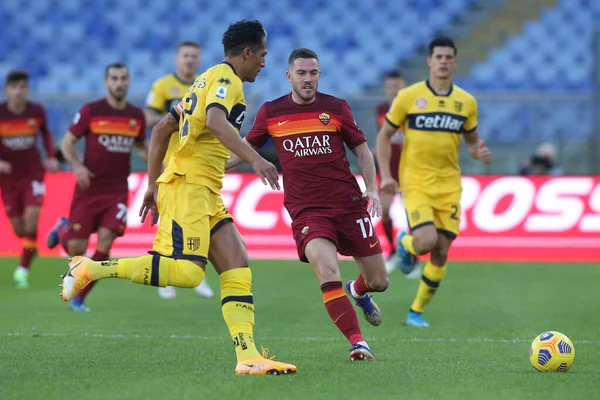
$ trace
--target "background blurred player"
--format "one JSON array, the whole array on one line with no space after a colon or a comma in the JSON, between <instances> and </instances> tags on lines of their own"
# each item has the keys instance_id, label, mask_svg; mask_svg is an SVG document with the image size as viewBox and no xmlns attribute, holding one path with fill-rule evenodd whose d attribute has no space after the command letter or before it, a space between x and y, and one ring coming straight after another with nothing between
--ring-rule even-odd
<instances>
[{"instance_id":1,"label":"background blurred player","mask_svg":"<svg viewBox=\"0 0 600 400\"><path fill-rule=\"evenodd\" d=\"M44 169L53 173L57 171L59 165L54 155L54 148L52 135L47 126L46 114L42 105L27 101L29 77L27 71L12 71L7 74L5 88L7 101L0 104L0 188L5 209L14 233L23 241L19 264L14 273L13 278L16 288L28 288L28 276L30 264L37 252L37 233L39 216L45 193ZM37 146L37 135L39 131L42 135L47 158L42 162Z\"/></svg>"},{"instance_id":2,"label":"background blurred player","mask_svg":"<svg viewBox=\"0 0 600 400\"><path fill-rule=\"evenodd\" d=\"M390 214L390 210L395 194L380 190L380 197L382 208L382 223L386 237L390 246L390 250L386 264L386 268L389 274L395 269L397 264L397 260L394 235L393 221ZM385 117L390 108L392 102L400 90L406 87L406 82L399 71L390 71L384 75L383 86L387 100L377 105L376 109L378 126L378 130L385 124ZM391 139L391 147L390 170L394 179L398 182L398 173L403 140L402 130L401 127Z\"/></svg>"},{"instance_id":3,"label":"background blurred player","mask_svg":"<svg viewBox=\"0 0 600 400\"><path fill-rule=\"evenodd\" d=\"M427 61L430 68L430 79L412 85L398 93L377 137L377 151L380 164L382 190L392 193L398 189L398 183L393 177L389 168L391 149L391 139L396 133L399 127L403 126L405 137L399 173L400 185L411 234L400 232L397 245L403 271L409 273L416 263L415 256L430 253L430 259L425 265L417 294L408 314L407 324L424 327L430 326L421 316L425 306L430 302L446 272L447 255L451 244L458 234L460 221L460 204L462 188L459 161L459 150L463 136L470 155L484 163L491 162L491 153L479 136L477 128L477 104L474 96L450 82L456 65L456 48L451 38L441 37L433 40L429 45L429 57Z\"/></svg>"},{"instance_id":4,"label":"background blurred player","mask_svg":"<svg viewBox=\"0 0 600 400\"><path fill-rule=\"evenodd\" d=\"M254 147L259 148L272 138L281 161L285 183L284 204L292 219L292 228L300 260L311 264L319 281L326 309L331 319L352 345L349 360L362 360L375 358L362 335L356 313L344 291L336 253L354 257L360 271L359 279L346 282L346 290L363 312L366 320L377 327L381 322L381 312L368 292L384 291L388 285L381 245L372 225L369 213L373 216L381 216L374 161L363 133L356 124L348 104L344 100L317 92L320 75L318 56L312 50L301 48L293 51L289 57L289 71L285 72L292 86L292 93L263 104L258 112L253 126L244 139ZM362 193L356 180L350 171L344 143L355 153L367 190ZM239 157L233 155L227 166L232 167L240 162Z\"/></svg>"},{"instance_id":5,"label":"background blurred player","mask_svg":"<svg viewBox=\"0 0 600 400\"><path fill-rule=\"evenodd\" d=\"M186 288L196 287L204 278L208 258L220 277L222 313L234 343L237 359L236 374L250 374L255 375L296 373L295 366L274 361L259 354L254 343L254 307L251 289L251 273L245 246L231 216L225 207L220 194L225 165L232 150L250 163L263 182L279 189L277 169L241 139L238 133L247 112L242 82L253 82L265 64L266 48L266 33L260 21L244 21L231 24L223 36L225 61L212 67L199 76L178 106L180 114L172 110L153 130L150 147L148 171L149 183L141 212L142 222L150 211L153 225L160 215L161 222L153 246L152 256L97 262L84 257L74 257L63 280L62 298L67 301L79 290L95 280L106 278L121 278L142 284L163 287L169 285ZM161 168L171 134L180 126L180 143L162 175Z\"/></svg>"},{"instance_id":6,"label":"background blurred player","mask_svg":"<svg viewBox=\"0 0 600 400\"><path fill-rule=\"evenodd\" d=\"M184 97L187 90L194 82L200 63L201 48L198 43L191 41L183 41L178 45L175 59L176 73L167 74L153 83L152 87L146 98L145 110L144 111L147 127L152 128ZM165 167L168 165L171 154L177 149L179 142L179 136L178 131L174 131L171 137L165 158L163 163ZM209 298L213 297L214 293L205 279L194 290L200 295ZM176 297L176 293L175 288L169 286L162 288L158 288L159 296L163 298L168 299Z\"/></svg>"},{"instance_id":7,"label":"background blurred player","mask_svg":"<svg viewBox=\"0 0 600 400\"><path fill-rule=\"evenodd\" d=\"M134 148L141 158L147 159L147 147L145 139L145 123L143 110L127 102L126 98L129 85L129 71L125 64L113 63L106 68L105 77L106 97L91 103L86 104L80 109L62 142L61 148L65 158L71 165L77 181L72 201L69 219L61 218L48 237L48 247L53 249L59 242L70 256L84 255L87 249L90 235L97 232L97 247L91 259L99 261L108 259L113 242L118 237L124 234L127 221L128 191L131 152ZM94 285L92 284L80 291L70 304L70 309L76 311L90 311L83 301ZM85 152L83 161L78 159L75 144L85 136Z\"/></svg>"}]
</instances>

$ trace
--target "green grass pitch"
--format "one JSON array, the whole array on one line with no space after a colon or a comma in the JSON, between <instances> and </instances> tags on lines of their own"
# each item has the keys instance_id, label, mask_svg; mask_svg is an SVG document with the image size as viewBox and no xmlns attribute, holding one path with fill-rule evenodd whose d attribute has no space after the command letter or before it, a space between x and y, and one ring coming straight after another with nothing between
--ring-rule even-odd
<instances>
[{"instance_id":1,"label":"green grass pitch","mask_svg":"<svg viewBox=\"0 0 600 400\"><path fill-rule=\"evenodd\" d=\"M159 300L156 289L114 279L100 282L88 300L92 313L71 313L59 298L59 275L66 268L64 259L37 259L33 265L29 290L15 290L10 279L17 259L0 259L0 399L19 399L311 399L585 399L600 398L600 314L599 265L586 264L453 263L425 317L433 326L427 330L405 326L406 313L419 282L407 279L399 272L392 274L389 291L375 296L384 316L381 327L371 327L360 317L362 329L378 359L373 363L348 362L349 345L330 321L322 304L320 290L310 267L295 261L253 261L257 343L269 348L280 360L297 364L297 376L235 377L233 348L221 315L219 299L201 299L191 290L179 290L176 300ZM528 365L529 342L544 330L558 330L568 335L575 343L576 357L573 368L567 374L541 374ZM356 277L356 267L350 262L341 263L345 280ZM211 269L207 277L214 288L218 288L218 278Z\"/></svg>"}]
</instances>

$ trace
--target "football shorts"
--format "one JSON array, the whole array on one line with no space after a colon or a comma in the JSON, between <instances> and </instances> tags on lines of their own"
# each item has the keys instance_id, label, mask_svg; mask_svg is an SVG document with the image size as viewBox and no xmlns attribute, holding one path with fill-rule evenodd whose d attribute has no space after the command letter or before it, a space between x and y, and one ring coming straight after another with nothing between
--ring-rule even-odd
<instances>
[{"instance_id":1,"label":"football shorts","mask_svg":"<svg viewBox=\"0 0 600 400\"><path fill-rule=\"evenodd\" d=\"M411 232L425 225L432 224L436 227L438 231L451 238L455 238L458 234L459 230L461 209L460 204L462 190L450 193L431 195L423 191L416 189L408 189L403 191L402 196L403 202Z\"/></svg>"},{"instance_id":2,"label":"football shorts","mask_svg":"<svg viewBox=\"0 0 600 400\"><path fill-rule=\"evenodd\" d=\"M43 203L45 193L44 172L39 173L16 180L9 180L5 179L1 188L1 194L7 216L11 218L22 216L26 208L31 207L41 207Z\"/></svg>"},{"instance_id":3,"label":"football shorts","mask_svg":"<svg viewBox=\"0 0 600 400\"><path fill-rule=\"evenodd\" d=\"M382 253L381 245L366 208L360 208L355 210L308 210L301 213L292 223L293 235L296 243L299 259L304 262L308 262L305 252L306 245L313 239L318 238L328 239L336 245L338 253L345 256L364 257Z\"/></svg>"},{"instance_id":4,"label":"football shorts","mask_svg":"<svg viewBox=\"0 0 600 400\"><path fill-rule=\"evenodd\" d=\"M223 203L221 195L213 192L206 187L187 183L184 175L165 183L159 182L157 203L160 219L160 224L153 245L152 253L179 259L207 262L211 234L213 234L226 223L234 221Z\"/></svg>"},{"instance_id":5,"label":"football shorts","mask_svg":"<svg viewBox=\"0 0 600 400\"><path fill-rule=\"evenodd\" d=\"M103 227L112 230L119 236L123 236L127 223L128 201L128 193L85 194L85 191L81 192L75 191L72 201L69 217L67 240L74 239L88 239L91 234L97 231L99 227Z\"/></svg>"}]
</instances>

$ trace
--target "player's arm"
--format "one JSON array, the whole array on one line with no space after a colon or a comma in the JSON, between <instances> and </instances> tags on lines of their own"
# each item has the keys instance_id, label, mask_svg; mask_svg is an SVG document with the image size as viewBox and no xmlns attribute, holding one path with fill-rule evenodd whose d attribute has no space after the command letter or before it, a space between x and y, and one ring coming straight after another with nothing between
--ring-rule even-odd
<instances>
[{"instance_id":1,"label":"player's arm","mask_svg":"<svg viewBox=\"0 0 600 400\"><path fill-rule=\"evenodd\" d=\"M158 110L151 108L144 108L144 113L146 124L148 128L152 128L160 122L161 120L165 115L164 113L160 113Z\"/></svg>"},{"instance_id":2,"label":"player's arm","mask_svg":"<svg viewBox=\"0 0 600 400\"><path fill-rule=\"evenodd\" d=\"M491 160L491 151L485 146L485 142L481 139L477 129L478 117L478 109L476 100L473 97L469 106L469 113L463 127L463 134L468 152L469 152L472 158L480 160L483 163L489 163Z\"/></svg>"},{"instance_id":3,"label":"player's arm","mask_svg":"<svg viewBox=\"0 0 600 400\"><path fill-rule=\"evenodd\" d=\"M169 110L165 109L166 100L161 89L160 80L155 82L152 87L146 98L145 102L145 106L144 113L146 123L146 127L150 129L157 125Z\"/></svg>"},{"instance_id":4,"label":"player's arm","mask_svg":"<svg viewBox=\"0 0 600 400\"><path fill-rule=\"evenodd\" d=\"M376 139L376 152L381 180L380 186L383 192L394 192L398 189L398 184L392 177L390 169L391 147L391 138L404 123L407 115L407 110L410 100L406 90L400 90L397 96L394 100L390 109L386 116L385 120L378 133Z\"/></svg>"},{"instance_id":5,"label":"player's arm","mask_svg":"<svg viewBox=\"0 0 600 400\"><path fill-rule=\"evenodd\" d=\"M246 135L243 141L253 148L255 151L264 146L264 145L270 137L268 131L267 120L266 103L259 108L252 127ZM232 168L242 163L243 159L234 153L232 153L231 156L226 165L226 169Z\"/></svg>"},{"instance_id":6,"label":"player's arm","mask_svg":"<svg viewBox=\"0 0 600 400\"><path fill-rule=\"evenodd\" d=\"M77 183L83 190L89 187L94 174L83 164L75 145L83 136L87 135L90 129L90 112L89 108L86 104L76 115L75 118L61 143L61 149L64 159L71 165L76 178Z\"/></svg>"},{"instance_id":7,"label":"player's arm","mask_svg":"<svg viewBox=\"0 0 600 400\"><path fill-rule=\"evenodd\" d=\"M483 163L489 163L491 160L491 153L489 149L485 144L484 140L481 139L477 129L473 131L468 133L464 133L464 136L467 149L472 158L479 160Z\"/></svg>"},{"instance_id":8,"label":"player's arm","mask_svg":"<svg viewBox=\"0 0 600 400\"><path fill-rule=\"evenodd\" d=\"M238 156L244 161L248 162L260 177L264 184L269 183L273 189L280 189L278 173L274 165L264 159L245 141L241 138L236 130L229 122L225 111L220 107L210 107L207 112L207 117L206 126L225 147Z\"/></svg>"},{"instance_id":9,"label":"player's arm","mask_svg":"<svg viewBox=\"0 0 600 400\"><path fill-rule=\"evenodd\" d=\"M342 119L341 134L344 142L357 158L360 171L365 181L366 189L362 196L368 200L368 212L374 217L382 215L382 209L376 183L376 172L373 157L370 151L364 134L355 121L349 106L345 101L342 101L341 117Z\"/></svg>"},{"instance_id":10,"label":"player's arm","mask_svg":"<svg viewBox=\"0 0 600 400\"><path fill-rule=\"evenodd\" d=\"M244 160L240 157L235 154L236 153L231 153L231 155L229 159L226 164L225 169L228 170L233 168L244 162ZM246 138L245 137L242 141L246 143L256 151L260 148L247 142Z\"/></svg>"},{"instance_id":11,"label":"player's arm","mask_svg":"<svg viewBox=\"0 0 600 400\"><path fill-rule=\"evenodd\" d=\"M159 177L162 171L162 164L167 151L171 135L179 129L179 123L181 108L181 103L177 105L156 124L153 128L147 155L148 165L148 174L149 186L156 186L156 181Z\"/></svg>"},{"instance_id":12,"label":"player's arm","mask_svg":"<svg viewBox=\"0 0 600 400\"><path fill-rule=\"evenodd\" d=\"M40 131L42 135L43 142L47 157L47 158L44 162L45 167L49 172L54 173L58 171L59 167L59 163L55 156L54 141L53 137L49 128L48 129L46 114L44 109L42 107L42 122L40 127Z\"/></svg>"},{"instance_id":13,"label":"player's arm","mask_svg":"<svg viewBox=\"0 0 600 400\"><path fill-rule=\"evenodd\" d=\"M359 169L363 178L365 182L366 190L369 191L377 192L376 172L374 163L374 159L366 141L352 149L353 154L356 156L358 164Z\"/></svg>"}]
</instances>

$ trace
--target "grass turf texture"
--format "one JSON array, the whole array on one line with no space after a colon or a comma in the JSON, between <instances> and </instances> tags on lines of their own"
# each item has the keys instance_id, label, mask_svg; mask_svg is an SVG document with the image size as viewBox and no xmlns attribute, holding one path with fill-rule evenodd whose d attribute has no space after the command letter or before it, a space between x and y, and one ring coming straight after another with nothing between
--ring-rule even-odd
<instances>
[{"instance_id":1,"label":"grass turf texture","mask_svg":"<svg viewBox=\"0 0 600 400\"><path fill-rule=\"evenodd\" d=\"M531 399L598 398L600 394L598 315L600 267L590 264L452 264L439 292L425 315L433 328L422 329L405 326L405 318L418 282L406 279L399 271L391 275L389 291L375 296L383 314L383 324L376 328L367 324L359 313L362 329L378 359L373 363L348 362L349 345L327 317L316 280L309 266L291 261L253 261L257 343L267 346L280 360L298 365L298 376L276 377L235 377L234 350L222 319L219 299L201 299L191 290L179 290L175 300L160 300L155 288L114 280L100 282L88 300L92 313L72 313L59 298L59 274L65 271L65 259L36 259L27 291L12 288L12 275L17 259L0 259L0 397L4 399L176 399L191 398L222 399L487 399ZM535 372L528 362L529 341L545 330L559 330L575 341L576 357L573 368L566 374ZM350 262L341 263L345 280L356 277L356 267ZM207 276L212 286L218 290L217 275L211 270Z\"/></svg>"}]
</instances>

